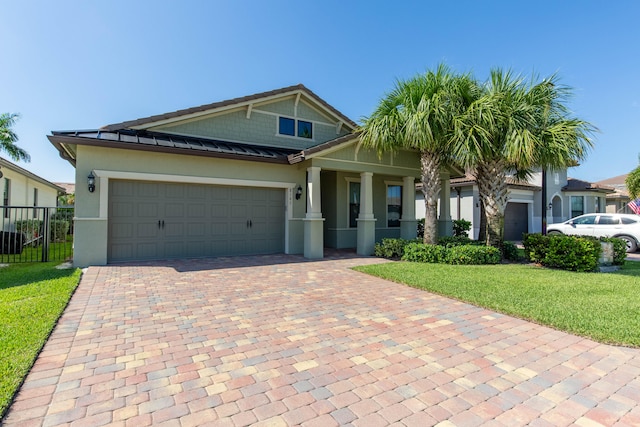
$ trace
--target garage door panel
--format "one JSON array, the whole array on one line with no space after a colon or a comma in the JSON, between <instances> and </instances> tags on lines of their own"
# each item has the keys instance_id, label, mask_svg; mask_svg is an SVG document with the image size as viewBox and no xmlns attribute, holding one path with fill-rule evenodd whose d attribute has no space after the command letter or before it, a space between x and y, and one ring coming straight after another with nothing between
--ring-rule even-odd
<instances>
[{"instance_id":1,"label":"garage door panel","mask_svg":"<svg viewBox=\"0 0 640 427\"><path fill-rule=\"evenodd\" d=\"M112 180L109 186L109 241L108 262L135 260L209 256L242 255L284 252L285 206L285 191L280 189L241 187L153 182L143 182Z\"/></svg>"},{"instance_id":2,"label":"garage door panel","mask_svg":"<svg viewBox=\"0 0 640 427\"><path fill-rule=\"evenodd\" d=\"M178 199L183 200L185 197L185 184L165 184L164 195L167 199Z\"/></svg>"},{"instance_id":3,"label":"garage door panel","mask_svg":"<svg viewBox=\"0 0 640 427\"><path fill-rule=\"evenodd\" d=\"M138 238L144 239L153 238L157 238L160 230L157 224L155 223L144 223L138 224L135 229L135 233L134 235Z\"/></svg>"},{"instance_id":4,"label":"garage door panel","mask_svg":"<svg viewBox=\"0 0 640 427\"><path fill-rule=\"evenodd\" d=\"M137 216L147 218L157 218L159 215L158 207L158 203L154 202L153 203L143 202L138 202L137 207Z\"/></svg>"},{"instance_id":5,"label":"garage door panel","mask_svg":"<svg viewBox=\"0 0 640 427\"><path fill-rule=\"evenodd\" d=\"M166 203L164 209L164 215L160 215L161 217L168 218L180 218L184 217L185 213L184 203Z\"/></svg>"}]
</instances>

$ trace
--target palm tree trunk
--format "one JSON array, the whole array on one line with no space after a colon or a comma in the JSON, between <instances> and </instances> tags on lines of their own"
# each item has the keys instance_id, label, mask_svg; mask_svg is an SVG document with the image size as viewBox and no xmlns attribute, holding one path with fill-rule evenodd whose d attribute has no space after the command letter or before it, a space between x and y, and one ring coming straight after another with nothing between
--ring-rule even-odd
<instances>
[{"instance_id":1,"label":"palm tree trunk","mask_svg":"<svg viewBox=\"0 0 640 427\"><path fill-rule=\"evenodd\" d=\"M441 187L440 171L441 159L437 154L422 150L421 155L422 191L424 195L425 207L425 218L423 242L430 244L437 244L438 240L438 224L437 209L438 197Z\"/></svg>"},{"instance_id":2,"label":"palm tree trunk","mask_svg":"<svg viewBox=\"0 0 640 427\"><path fill-rule=\"evenodd\" d=\"M499 160L494 160L480 164L477 169L476 175L480 196L484 205L486 218L487 230L486 240L488 245L496 247L502 250L504 238L504 214L506 207L508 198L506 177L505 173L507 166Z\"/></svg>"},{"instance_id":3,"label":"palm tree trunk","mask_svg":"<svg viewBox=\"0 0 640 427\"><path fill-rule=\"evenodd\" d=\"M487 241L487 226L486 215L484 207L484 203L480 197L479 206L480 204L480 212L479 231L478 240L481 241Z\"/></svg>"}]
</instances>

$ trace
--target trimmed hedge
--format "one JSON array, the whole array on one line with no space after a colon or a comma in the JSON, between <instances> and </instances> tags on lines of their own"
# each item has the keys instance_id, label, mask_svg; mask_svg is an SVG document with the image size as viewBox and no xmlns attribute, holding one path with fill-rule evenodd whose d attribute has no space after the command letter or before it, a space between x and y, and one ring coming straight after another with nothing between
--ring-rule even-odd
<instances>
[{"instance_id":1,"label":"trimmed hedge","mask_svg":"<svg viewBox=\"0 0 640 427\"><path fill-rule=\"evenodd\" d=\"M411 243L416 243L420 241L417 239L413 240L409 240L398 238L383 238L381 242L376 243L374 247L374 255L380 257L391 259L399 259L403 256L404 252L406 246Z\"/></svg>"},{"instance_id":2,"label":"trimmed hedge","mask_svg":"<svg viewBox=\"0 0 640 427\"><path fill-rule=\"evenodd\" d=\"M626 257L626 245L621 239L613 238L597 238L589 236L555 235L545 236L536 232L535 234L524 234L523 239L525 254L528 260L549 267L581 272L596 271L598 267L598 261L602 251L601 242L612 242L614 247L614 265L623 265Z\"/></svg>"},{"instance_id":3,"label":"trimmed hedge","mask_svg":"<svg viewBox=\"0 0 640 427\"><path fill-rule=\"evenodd\" d=\"M456 245L452 246L434 245L419 243L409 243L404 250L403 261L431 263L445 263L459 265L498 264L501 260L501 256L500 252L497 248L477 245Z\"/></svg>"}]
</instances>

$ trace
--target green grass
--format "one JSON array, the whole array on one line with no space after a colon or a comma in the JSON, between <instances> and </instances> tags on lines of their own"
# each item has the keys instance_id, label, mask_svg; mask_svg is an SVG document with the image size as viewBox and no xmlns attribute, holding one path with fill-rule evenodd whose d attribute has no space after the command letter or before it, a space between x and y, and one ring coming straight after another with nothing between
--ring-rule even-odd
<instances>
[{"instance_id":1,"label":"green grass","mask_svg":"<svg viewBox=\"0 0 640 427\"><path fill-rule=\"evenodd\" d=\"M28 246L24 248L21 254L0 254L0 263L40 262L42 258L42 245L34 247ZM49 261L63 261L72 259L73 255L73 247L72 236L69 235L66 242L53 242L49 244L48 256Z\"/></svg>"},{"instance_id":2,"label":"green grass","mask_svg":"<svg viewBox=\"0 0 640 427\"><path fill-rule=\"evenodd\" d=\"M0 268L0 342L0 417L4 414L14 394L29 370L78 284L80 275L80 269L59 270L54 267L60 263L18 264Z\"/></svg>"},{"instance_id":3,"label":"green grass","mask_svg":"<svg viewBox=\"0 0 640 427\"><path fill-rule=\"evenodd\" d=\"M640 262L626 262L620 271L613 273L579 273L547 269L530 265L512 264L473 266L459 266L402 262L392 262L383 264L357 267L356 270L449 297L585 337L604 343L635 347L640 347Z\"/></svg>"}]
</instances>

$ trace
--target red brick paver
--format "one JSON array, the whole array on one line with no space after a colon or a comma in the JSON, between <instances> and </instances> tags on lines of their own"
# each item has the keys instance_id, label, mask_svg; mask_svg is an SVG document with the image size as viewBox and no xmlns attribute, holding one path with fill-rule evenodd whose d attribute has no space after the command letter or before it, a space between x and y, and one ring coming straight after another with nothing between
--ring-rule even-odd
<instances>
[{"instance_id":1,"label":"red brick paver","mask_svg":"<svg viewBox=\"0 0 640 427\"><path fill-rule=\"evenodd\" d=\"M640 350L605 345L349 270L354 265L378 263L378 259L335 254L327 260L312 262L290 255L174 261L88 268L79 287L2 422L11 426L100 425L125 425L334 426L347 424L369 426L486 425L507 426L530 425L638 425L640 421Z\"/></svg>"}]
</instances>

